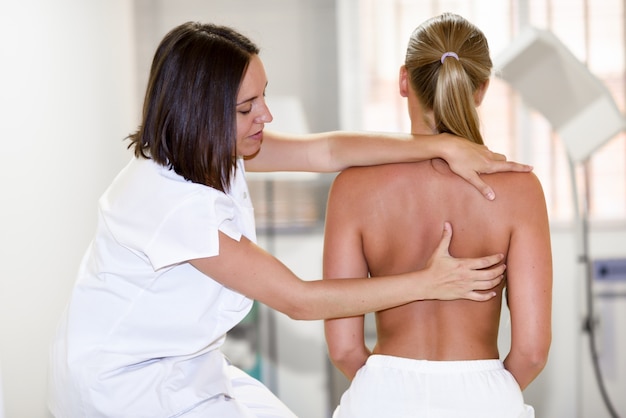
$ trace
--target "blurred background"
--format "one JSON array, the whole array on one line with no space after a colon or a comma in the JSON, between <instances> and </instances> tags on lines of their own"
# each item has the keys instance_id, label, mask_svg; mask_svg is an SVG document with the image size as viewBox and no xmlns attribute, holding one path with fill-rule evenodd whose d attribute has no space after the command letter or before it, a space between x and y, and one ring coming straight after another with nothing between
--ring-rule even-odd
<instances>
[{"instance_id":1,"label":"blurred background","mask_svg":"<svg viewBox=\"0 0 626 418\"><path fill-rule=\"evenodd\" d=\"M171 28L190 19L233 26L259 44L269 79L267 97L275 121L266 128L298 133L340 129L390 131L408 131L405 103L397 92L397 78L410 32L425 19L448 10L462 15L485 31L496 63L520 62L522 73L538 68L539 55L524 56L517 40L531 26L554 35L606 93L621 115L626 100L626 1L620 0L333 0L0 0L0 182L0 415L9 418L49 418L46 405L46 377L48 345L72 287L79 262L95 228L97 198L130 157L124 138L137 127L150 64L156 45ZM505 72L495 76L480 111L487 146L513 160L531 164L542 182L549 207L554 259L553 343L547 368L524 393L540 418L596 418L626 416L626 188L626 144L622 127L604 133L606 110L594 113L585 127L576 130L591 150L581 158L573 158L562 133L547 113L536 109ZM234 331L227 350L244 368L261 379L302 418L328 418L347 382L328 363L321 321L295 321L258 305L249 319ZM304 279L321 278L323 227L326 194L333 175L289 174L249 176L258 220L259 242ZM542 88L552 109L567 109L573 100ZM502 353L506 353L509 332L505 309L501 329ZM571 79L570 94L581 83ZM559 70L557 58L550 68Z\"/></svg>"}]
</instances>

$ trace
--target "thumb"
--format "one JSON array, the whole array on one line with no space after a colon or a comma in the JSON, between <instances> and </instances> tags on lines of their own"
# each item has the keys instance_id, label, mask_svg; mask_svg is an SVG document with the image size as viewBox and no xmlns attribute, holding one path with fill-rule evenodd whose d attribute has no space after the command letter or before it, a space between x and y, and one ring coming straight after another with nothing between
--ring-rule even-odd
<instances>
[{"instance_id":1,"label":"thumb","mask_svg":"<svg viewBox=\"0 0 626 418\"><path fill-rule=\"evenodd\" d=\"M436 253L449 256L449 246L451 241L452 233L452 226L448 221L444 222L444 227L441 240L437 248Z\"/></svg>"}]
</instances>

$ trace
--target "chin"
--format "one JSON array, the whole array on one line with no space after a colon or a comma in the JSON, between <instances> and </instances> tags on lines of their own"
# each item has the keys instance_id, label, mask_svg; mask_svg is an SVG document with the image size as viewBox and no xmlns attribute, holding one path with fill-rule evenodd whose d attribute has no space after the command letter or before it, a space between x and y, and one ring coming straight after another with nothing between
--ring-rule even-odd
<instances>
[{"instance_id":1,"label":"chin","mask_svg":"<svg viewBox=\"0 0 626 418\"><path fill-rule=\"evenodd\" d=\"M261 149L261 147L259 146L249 150L245 150L242 152L238 153L239 156L247 159L252 158L258 154Z\"/></svg>"}]
</instances>

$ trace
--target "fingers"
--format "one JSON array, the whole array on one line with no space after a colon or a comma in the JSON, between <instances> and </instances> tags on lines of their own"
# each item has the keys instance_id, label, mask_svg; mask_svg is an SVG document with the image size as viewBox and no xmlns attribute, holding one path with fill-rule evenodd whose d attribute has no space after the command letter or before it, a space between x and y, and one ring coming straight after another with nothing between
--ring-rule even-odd
<instances>
[{"instance_id":1,"label":"fingers","mask_svg":"<svg viewBox=\"0 0 626 418\"><path fill-rule=\"evenodd\" d=\"M495 193L491 187L482 180L478 174L474 172L474 173L466 178L466 180L480 191L483 195L483 196L489 200L495 200Z\"/></svg>"},{"instance_id":2,"label":"fingers","mask_svg":"<svg viewBox=\"0 0 626 418\"><path fill-rule=\"evenodd\" d=\"M529 165L510 161L495 161L490 164L488 168L489 171L484 171L484 173L507 172L529 172L533 170L533 167Z\"/></svg>"},{"instance_id":3,"label":"fingers","mask_svg":"<svg viewBox=\"0 0 626 418\"><path fill-rule=\"evenodd\" d=\"M506 161L507 159L505 155L503 154L492 152L491 153L491 159L497 161Z\"/></svg>"},{"instance_id":4,"label":"fingers","mask_svg":"<svg viewBox=\"0 0 626 418\"><path fill-rule=\"evenodd\" d=\"M487 301L491 299L496 296L497 292L484 292L484 293L473 291L468 294L466 298L470 300L481 302Z\"/></svg>"},{"instance_id":5,"label":"fingers","mask_svg":"<svg viewBox=\"0 0 626 418\"><path fill-rule=\"evenodd\" d=\"M465 298L476 301L487 301L495 297L497 293L491 289L495 288L504 278L504 274L499 274L497 277L489 276L491 278L482 280L478 279L474 282L473 289L466 294ZM498 268L492 271L504 271L504 266L497 266L503 268Z\"/></svg>"},{"instance_id":6,"label":"fingers","mask_svg":"<svg viewBox=\"0 0 626 418\"><path fill-rule=\"evenodd\" d=\"M504 273L505 266L502 265L490 270L480 272L486 275L482 276L475 277L471 285L471 290L474 291L478 290L482 291L491 289L499 284L503 280L504 276L503 271Z\"/></svg>"},{"instance_id":7,"label":"fingers","mask_svg":"<svg viewBox=\"0 0 626 418\"><path fill-rule=\"evenodd\" d=\"M449 222L445 222L440 243L428 262L428 266L433 278L433 293L427 298L432 299L451 300L461 298L478 301L490 300L494 295L492 289L498 285L503 279L506 267L502 261L504 257L503 254L498 254L476 258L458 259L450 256L449 247L452 236L452 227Z\"/></svg>"},{"instance_id":8,"label":"fingers","mask_svg":"<svg viewBox=\"0 0 626 418\"><path fill-rule=\"evenodd\" d=\"M503 265L496 265L503 260L504 256L503 254L495 254L493 255L485 256L480 258L464 259L467 263L467 267L472 270L483 270L486 272L495 272L495 270L502 268L502 270L499 274L503 274L505 266ZM487 268L494 266L491 270Z\"/></svg>"}]
</instances>

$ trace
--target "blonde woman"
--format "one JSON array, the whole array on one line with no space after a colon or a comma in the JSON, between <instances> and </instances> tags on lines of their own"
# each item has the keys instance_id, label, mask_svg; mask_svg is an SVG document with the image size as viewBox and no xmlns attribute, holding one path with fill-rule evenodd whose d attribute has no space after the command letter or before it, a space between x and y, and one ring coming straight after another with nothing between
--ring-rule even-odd
<instances>
[{"instance_id":1,"label":"blonde woman","mask_svg":"<svg viewBox=\"0 0 626 418\"><path fill-rule=\"evenodd\" d=\"M332 185L327 210L324 256L324 278L337 283L341 278L401 274L428 266L430 254L438 246L441 226L449 221L455 229L449 252L456 257L473 257L502 252L507 267L506 280L492 289L498 295L486 302L427 300L413 302L376 312L377 341L372 350L364 342L363 315L324 321L330 360L352 381L333 417L517 418L534 416L533 407L524 404L522 392L537 376L546 364L551 337L552 265L549 228L544 196L538 179L531 173L500 173L484 176L499 197L490 203L452 172L445 160L434 160L384 166L351 168L341 173ZM476 107L480 105L488 88L492 65L487 40L478 28L458 15L444 14L426 21L412 33L399 79L400 94L407 98L412 134L436 135L442 132L454 133L478 144L483 144ZM497 342L502 301L505 297L511 312L511 348L501 361Z\"/></svg>"}]
</instances>

